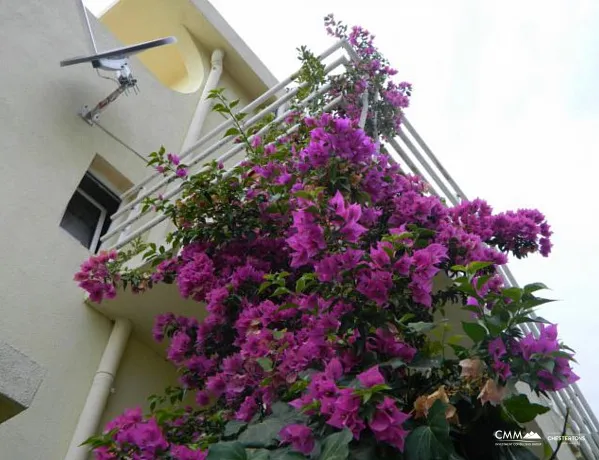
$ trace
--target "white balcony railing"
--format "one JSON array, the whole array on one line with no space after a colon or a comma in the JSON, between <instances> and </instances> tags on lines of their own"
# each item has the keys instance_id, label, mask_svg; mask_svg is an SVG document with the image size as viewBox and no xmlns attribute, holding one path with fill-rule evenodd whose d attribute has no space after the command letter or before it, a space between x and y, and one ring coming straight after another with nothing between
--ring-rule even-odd
<instances>
[{"instance_id":1,"label":"white balcony railing","mask_svg":"<svg viewBox=\"0 0 599 460\"><path fill-rule=\"evenodd\" d=\"M120 196L125 204L112 216L113 224L111 230L101 238L105 249L120 249L139 237L144 237L167 217L151 210L141 211L140 206L145 198L154 196L175 180L174 174L164 176L156 172L150 175ZM386 143L393 159L401 161L403 170L423 177L428 183L432 192L454 205L468 198L413 127L404 117L403 128L398 137ZM575 384L553 394L545 403L549 404L562 422L569 408L569 431L573 434L585 434L586 441L581 442L580 449L586 460L599 459L599 422L577 385ZM228 119L205 135L179 156L191 168L201 168L205 162L215 159L225 162L234 160L234 164L243 160L243 144L233 144L233 136L224 136L225 132L234 124ZM291 112L286 105L305 84L300 84L291 89L287 88L300 76L298 71L272 88L242 109L248 114L274 99L272 103L243 122L242 127L249 127L261 120L268 114L276 112L277 117L255 135L263 134L270 126L280 124ZM349 66L357 57L355 52L346 41L340 40L320 55L319 59L325 64L325 73L329 74L342 66ZM181 187L177 181L164 195L165 200L175 198L181 193ZM507 285L516 286L517 282L507 266L500 269ZM329 86L325 85L305 99L302 104L306 105L315 97L328 90ZM539 334L537 323L522 325L525 333ZM333 108L343 101L340 97L331 102L324 110ZM361 118L362 127L365 120L366 110ZM287 134L297 129L297 125L290 128ZM366 96L363 100L366 109L368 101ZM332 60L335 55L340 55Z\"/></svg>"}]
</instances>

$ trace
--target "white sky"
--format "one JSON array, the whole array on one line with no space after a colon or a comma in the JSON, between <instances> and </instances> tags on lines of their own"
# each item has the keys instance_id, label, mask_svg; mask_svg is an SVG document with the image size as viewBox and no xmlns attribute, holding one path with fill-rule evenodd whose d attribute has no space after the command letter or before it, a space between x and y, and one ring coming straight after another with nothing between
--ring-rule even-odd
<instances>
[{"instance_id":1,"label":"white sky","mask_svg":"<svg viewBox=\"0 0 599 460\"><path fill-rule=\"evenodd\" d=\"M560 337L578 352L580 387L599 416L599 387L593 380L599 377L599 311L595 282L599 284L599 239L595 234L599 222L596 186L599 163L596 146L599 140L599 31L599 3L595 0L564 0L490 1L470 0L438 1L372 0L307 0L303 2L210 0L217 9L280 80L298 67L295 48L303 43L318 53L333 43L322 27L322 17L331 12L350 25L359 24L376 33L378 46L400 72L398 78L414 83L412 106L407 112L408 118L469 197L486 198L498 211L535 206L545 213L555 233L553 254L547 259L537 256L510 265L520 284L539 280L554 289L545 296L563 300L545 307L538 314L560 324ZM85 0L95 10L111 0Z\"/></svg>"}]
</instances>

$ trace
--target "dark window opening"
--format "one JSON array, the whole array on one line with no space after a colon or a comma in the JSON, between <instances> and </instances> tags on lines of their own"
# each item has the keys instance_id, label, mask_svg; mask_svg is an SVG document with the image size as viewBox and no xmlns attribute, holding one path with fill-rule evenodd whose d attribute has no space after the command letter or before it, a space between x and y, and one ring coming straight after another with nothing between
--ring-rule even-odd
<instances>
[{"instance_id":1,"label":"dark window opening","mask_svg":"<svg viewBox=\"0 0 599 460\"><path fill-rule=\"evenodd\" d=\"M60 226L93 252L97 251L100 245L100 239L109 229L111 222L110 217L118 210L120 203L119 198L90 173L86 173L68 204Z\"/></svg>"}]
</instances>

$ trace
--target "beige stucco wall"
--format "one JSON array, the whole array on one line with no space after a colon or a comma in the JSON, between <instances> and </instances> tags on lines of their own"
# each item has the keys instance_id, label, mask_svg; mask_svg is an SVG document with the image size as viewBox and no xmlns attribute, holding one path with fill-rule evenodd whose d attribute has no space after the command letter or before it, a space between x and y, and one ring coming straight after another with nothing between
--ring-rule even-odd
<instances>
[{"instance_id":1,"label":"beige stucco wall","mask_svg":"<svg viewBox=\"0 0 599 460\"><path fill-rule=\"evenodd\" d=\"M0 61L2 65L0 92L0 248L3 262L0 266L0 338L30 357L47 371L31 407L0 426L0 459L5 460L47 460L63 458L112 325L104 316L83 305L81 292L72 280L73 273L90 252L59 227L62 215L73 192L96 154L100 154L132 182L146 175L142 162L96 127L87 126L76 114L83 104L94 105L114 89L114 83L100 79L88 64L60 69L59 60L87 53L77 11L72 0L39 1L23 0L1 3L0 16ZM200 94L183 94L169 90L153 79L135 59L132 63L142 94L120 99L101 116L102 124L140 152L147 153L163 144L173 150L178 150ZM117 379L118 392L110 399L109 412L114 414L139 396L144 398L151 389L164 387L167 370L149 350L134 342L126 352L123 375ZM119 45L97 26L99 47L105 49Z\"/></svg>"},{"instance_id":2,"label":"beige stucco wall","mask_svg":"<svg viewBox=\"0 0 599 460\"><path fill-rule=\"evenodd\" d=\"M110 396L101 424L102 429L109 420L122 413L123 407L132 407L141 406L144 411L148 410L147 398L153 394L162 394L166 387L177 384L177 375L175 367L148 347L134 338L130 338L126 351L122 359L118 374L113 385L114 393Z\"/></svg>"}]
</instances>

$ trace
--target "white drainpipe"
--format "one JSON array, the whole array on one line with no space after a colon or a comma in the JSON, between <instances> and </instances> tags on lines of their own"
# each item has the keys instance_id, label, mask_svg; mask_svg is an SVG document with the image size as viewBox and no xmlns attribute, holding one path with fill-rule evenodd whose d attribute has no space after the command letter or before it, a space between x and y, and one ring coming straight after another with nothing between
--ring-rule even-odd
<instances>
[{"instance_id":1,"label":"white drainpipe","mask_svg":"<svg viewBox=\"0 0 599 460\"><path fill-rule=\"evenodd\" d=\"M180 151L184 151L200 138L201 131L203 127L206 118L211 109L212 104L212 100L206 98L211 91L218 88L223 69L224 52L219 49L215 49L211 56L211 70L208 76L201 96Z\"/></svg>"},{"instance_id":2,"label":"white drainpipe","mask_svg":"<svg viewBox=\"0 0 599 460\"><path fill-rule=\"evenodd\" d=\"M89 447L79 445L90 437L96 435L100 421L102 416L123 354L125 350L132 329L131 322L127 319L118 318L115 322L110 336L95 375L84 406L75 429L65 460L86 460L89 455Z\"/></svg>"},{"instance_id":3,"label":"white drainpipe","mask_svg":"<svg viewBox=\"0 0 599 460\"><path fill-rule=\"evenodd\" d=\"M218 87L223 70L224 51L217 49L211 54L211 70L208 76L202 93L181 148L181 151L185 151L199 139L206 118L210 112L212 106L213 100L208 98L209 93ZM170 220L168 220L157 225L150 230L147 241L154 242L159 245L163 243L167 233ZM166 194L179 184L175 182L167 187ZM193 156L190 152L189 159ZM186 163L184 158L181 163Z\"/></svg>"}]
</instances>

